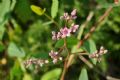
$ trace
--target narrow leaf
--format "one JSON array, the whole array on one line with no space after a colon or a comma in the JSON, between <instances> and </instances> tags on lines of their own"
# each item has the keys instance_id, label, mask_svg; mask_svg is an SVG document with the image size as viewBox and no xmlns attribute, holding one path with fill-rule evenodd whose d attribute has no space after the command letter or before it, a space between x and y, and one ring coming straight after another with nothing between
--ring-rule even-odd
<instances>
[{"instance_id":1,"label":"narrow leaf","mask_svg":"<svg viewBox=\"0 0 120 80\"><path fill-rule=\"evenodd\" d=\"M58 80L60 75L62 71L60 68L55 68L57 69L54 69L44 74L40 80Z\"/></svg>"},{"instance_id":2,"label":"narrow leaf","mask_svg":"<svg viewBox=\"0 0 120 80\"><path fill-rule=\"evenodd\" d=\"M97 50L96 47L96 46L93 40L89 39L91 40L86 41L83 46L85 50L91 54L93 53ZM92 61L95 65L97 61L94 59L92 59Z\"/></svg>"},{"instance_id":3,"label":"narrow leaf","mask_svg":"<svg viewBox=\"0 0 120 80\"><path fill-rule=\"evenodd\" d=\"M10 10L10 0L4 0L0 1L0 23L3 22L4 18L6 15Z\"/></svg>"},{"instance_id":4,"label":"narrow leaf","mask_svg":"<svg viewBox=\"0 0 120 80\"><path fill-rule=\"evenodd\" d=\"M88 80L88 77L86 68L83 68L81 71L79 78L79 80Z\"/></svg>"},{"instance_id":5,"label":"narrow leaf","mask_svg":"<svg viewBox=\"0 0 120 80\"><path fill-rule=\"evenodd\" d=\"M57 15L59 3L58 0L52 0L52 1L51 14L52 18L55 18Z\"/></svg>"},{"instance_id":6,"label":"narrow leaf","mask_svg":"<svg viewBox=\"0 0 120 80\"><path fill-rule=\"evenodd\" d=\"M33 5L31 5L31 7L32 11L38 15L41 15L39 16L43 15L46 10L45 8L43 9L37 6Z\"/></svg>"}]
</instances>

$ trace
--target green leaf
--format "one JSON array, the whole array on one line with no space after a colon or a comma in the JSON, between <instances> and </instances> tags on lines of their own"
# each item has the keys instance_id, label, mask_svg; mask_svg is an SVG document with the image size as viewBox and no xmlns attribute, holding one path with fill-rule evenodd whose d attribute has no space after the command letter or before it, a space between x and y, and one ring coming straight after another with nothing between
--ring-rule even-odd
<instances>
[{"instance_id":1,"label":"green leaf","mask_svg":"<svg viewBox=\"0 0 120 80\"><path fill-rule=\"evenodd\" d=\"M78 45L76 45L72 47L71 52L72 53L80 52L85 51L81 48L78 48Z\"/></svg>"},{"instance_id":2,"label":"green leaf","mask_svg":"<svg viewBox=\"0 0 120 80\"><path fill-rule=\"evenodd\" d=\"M38 15L41 15L39 16L43 15L46 10L45 8L43 9L37 6L33 5L31 5L31 7L32 11Z\"/></svg>"},{"instance_id":3,"label":"green leaf","mask_svg":"<svg viewBox=\"0 0 120 80\"><path fill-rule=\"evenodd\" d=\"M79 80L88 80L88 77L86 68L83 68L81 71L79 78Z\"/></svg>"},{"instance_id":4,"label":"green leaf","mask_svg":"<svg viewBox=\"0 0 120 80\"><path fill-rule=\"evenodd\" d=\"M6 15L10 10L10 2L11 4L10 0L2 0L0 3L0 22L1 24L4 20L4 18Z\"/></svg>"},{"instance_id":5,"label":"green leaf","mask_svg":"<svg viewBox=\"0 0 120 80\"><path fill-rule=\"evenodd\" d=\"M93 40L90 39L86 41L83 46L84 49L91 54L95 52L97 50L96 47L96 46ZM92 59L92 61L95 65L97 61L94 59Z\"/></svg>"},{"instance_id":6,"label":"green leaf","mask_svg":"<svg viewBox=\"0 0 120 80\"><path fill-rule=\"evenodd\" d=\"M21 69L20 64L18 60L15 60L13 67L10 69L10 79L8 80L16 80L21 79L22 73L23 73Z\"/></svg>"},{"instance_id":7,"label":"green leaf","mask_svg":"<svg viewBox=\"0 0 120 80\"><path fill-rule=\"evenodd\" d=\"M59 48L63 46L64 45L64 41L65 40L61 39L58 41L57 42L55 45L56 48Z\"/></svg>"},{"instance_id":8,"label":"green leaf","mask_svg":"<svg viewBox=\"0 0 120 80\"><path fill-rule=\"evenodd\" d=\"M23 79L24 80L32 80L32 78L30 74L26 73L25 72Z\"/></svg>"},{"instance_id":9,"label":"green leaf","mask_svg":"<svg viewBox=\"0 0 120 80\"><path fill-rule=\"evenodd\" d=\"M40 80L58 80L62 71L61 68L57 68L55 69L54 69L44 74Z\"/></svg>"},{"instance_id":10,"label":"green leaf","mask_svg":"<svg viewBox=\"0 0 120 80\"><path fill-rule=\"evenodd\" d=\"M16 2L16 0L12 0L11 6L11 10L13 10L15 6Z\"/></svg>"},{"instance_id":11,"label":"green leaf","mask_svg":"<svg viewBox=\"0 0 120 80\"><path fill-rule=\"evenodd\" d=\"M96 46L93 40L90 39L84 43L85 50L89 52L90 53L92 53L96 51Z\"/></svg>"},{"instance_id":12,"label":"green leaf","mask_svg":"<svg viewBox=\"0 0 120 80\"><path fill-rule=\"evenodd\" d=\"M5 19L1 22L0 23L0 40L2 40L5 30L4 24L5 25L6 24L9 17L9 15L5 15L4 18ZM1 17L1 19L2 19L2 18Z\"/></svg>"},{"instance_id":13,"label":"green leaf","mask_svg":"<svg viewBox=\"0 0 120 80\"><path fill-rule=\"evenodd\" d=\"M11 42L8 47L8 53L10 57L20 57L21 58L25 56L25 54L24 50L17 47L15 43Z\"/></svg>"},{"instance_id":14,"label":"green leaf","mask_svg":"<svg viewBox=\"0 0 120 80\"><path fill-rule=\"evenodd\" d=\"M51 14L52 18L55 18L57 15L59 3L58 0L52 0L52 1Z\"/></svg>"},{"instance_id":15,"label":"green leaf","mask_svg":"<svg viewBox=\"0 0 120 80\"><path fill-rule=\"evenodd\" d=\"M79 30L78 34L77 39L81 40L82 35L84 30L84 26L82 25L79 29Z\"/></svg>"},{"instance_id":16,"label":"green leaf","mask_svg":"<svg viewBox=\"0 0 120 80\"><path fill-rule=\"evenodd\" d=\"M43 23L43 26L49 25L53 23L53 21L50 21Z\"/></svg>"},{"instance_id":17,"label":"green leaf","mask_svg":"<svg viewBox=\"0 0 120 80\"><path fill-rule=\"evenodd\" d=\"M73 47L76 43L77 44L78 41L79 40L74 37L69 37L67 38L66 39L68 49L69 48ZM55 46L57 48L59 48L63 46L64 45L64 41L65 40L61 39L58 41L57 42Z\"/></svg>"},{"instance_id":18,"label":"green leaf","mask_svg":"<svg viewBox=\"0 0 120 80\"><path fill-rule=\"evenodd\" d=\"M77 38L73 37L68 37L67 40L67 47L70 48L77 44L77 43L79 40Z\"/></svg>"},{"instance_id":19,"label":"green leaf","mask_svg":"<svg viewBox=\"0 0 120 80\"><path fill-rule=\"evenodd\" d=\"M9 14L8 14L10 11L11 3L13 3L9 0L1 0L0 3L0 39L1 41L5 30L4 26L9 17Z\"/></svg>"}]
</instances>

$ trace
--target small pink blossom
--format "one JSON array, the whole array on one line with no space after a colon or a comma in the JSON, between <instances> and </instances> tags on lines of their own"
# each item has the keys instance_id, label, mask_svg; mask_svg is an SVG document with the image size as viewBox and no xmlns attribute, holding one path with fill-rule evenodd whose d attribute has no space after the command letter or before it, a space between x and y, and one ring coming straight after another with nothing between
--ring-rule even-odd
<instances>
[{"instance_id":1,"label":"small pink blossom","mask_svg":"<svg viewBox=\"0 0 120 80\"><path fill-rule=\"evenodd\" d=\"M41 67L45 64L49 63L49 61L48 60L40 59L33 58L29 59L25 61L24 62L24 66L27 68L33 64L37 65L36 66L40 65Z\"/></svg>"},{"instance_id":2,"label":"small pink blossom","mask_svg":"<svg viewBox=\"0 0 120 80\"><path fill-rule=\"evenodd\" d=\"M77 10L75 8L71 13L72 16L75 16L77 12Z\"/></svg>"},{"instance_id":3,"label":"small pink blossom","mask_svg":"<svg viewBox=\"0 0 120 80\"><path fill-rule=\"evenodd\" d=\"M52 31L52 40L57 40L57 35L55 31Z\"/></svg>"},{"instance_id":4,"label":"small pink blossom","mask_svg":"<svg viewBox=\"0 0 120 80\"><path fill-rule=\"evenodd\" d=\"M55 58L54 60L53 58L53 62L55 65L58 61L59 60Z\"/></svg>"},{"instance_id":5,"label":"small pink blossom","mask_svg":"<svg viewBox=\"0 0 120 80\"><path fill-rule=\"evenodd\" d=\"M57 34L57 40L59 40L61 38L62 34L63 33L59 32Z\"/></svg>"},{"instance_id":6,"label":"small pink blossom","mask_svg":"<svg viewBox=\"0 0 120 80\"><path fill-rule=\"evenodd\" d=\"M59 18L62 19L63 19L67 21L69 20L76 19L78 17L76 16L77 10L75 8L71 13L71 15L67 14L69 13L64 13L64 15Z\"/></svg>"},{"instance_id":7,"label":"small pink blossom","mask_svg":"<svg viewBox=\"0 0 120 80\"><path fill-rule=\"evenodd\" d=\"M58 54L58 52L54 52L52 49L51 52L49 54L50 57L53 58L57 58Z\"/></svg>"},{"instance_id":8,"label":"small pink blossom","mask_svg":"<svg viewBox=\"0 0 120 80\"><path fill-rule=\"evenodd\" d=\"M68 13L64 13L64 15L59 18L62 19L68 20L69 18L69 17Z\"/></svg>"},{"instance_id":9,"label":"small pink blossom","mask_svg":"<svg viewBox=\"0 0 120 80\"><path fill-rule=\"evenodd\" d=\"M71 13L71 17L72 19L76 19L78 17L76 16L77 10L75 8Z\"/></svg>"},{"instance_id":10,"label":"small pink blossom","mask_svg":"<svg viewBox=\"0 0 120 80\"><path fill-rule=\"evenodd\" d=\"M59 32L57 32L57 33L53 31L52 34L52 39L54 40L58 40L62 38L64 38L71 35L72 32L76 32L77 28L78 30L79 25L72 24L71 28L66 28L68 27L61 28ZM62 19L66 21L67 23L72 20L77 18L76 14L77 12L77 10L75 8L71 13L71 15L69 15L69 14L65 12L63 16L60 17L60 19Z\"/></svg>"},{"instance_id":11,"label":"small pink blossom","mask_svg":"<svg viewBox=\"0 0 120 80\"><path fill-rule=\"evenodd\" d=\"M72 24L70 30L71 28L71 32L76 32L77 28L78 30L79 25Z\"/></svg>"},{"instance_id":12,"label":"small pink blossom","mask_svg":"<svg viewBox=\"0 0 120 80\"><path fill-rule=\"evenodd\" d=\"M61 34L62 32L62 38L64 38L68 36L70 36L71 32L71 30L66 27L65 27L61 29L60 30Z\"/></svg>"},{"instance_id":13,"label":"small pink blossom","mask_svg":"<svg viewBox=\"0 0 120 80\"><path fill-rule=\"evenodd\" d=\"M49 55L53 60L53 62L54 64L58 62L58 60L62 60L62 57L59 56L58 52L54 52L52 49L50 53L49 54Z\"/></svg>"},{"instance_id":14,"label":"small pink blossom","mask_svg":"<svg viewBox=\"0 0 120 80\"><path fill-rule=\"evenodd\" d=\"M105 54L109 51L107 50L102 46L101 46L99 50L97 50L88 56L91 58L95 58L99 63L102 59L101 58L103 54Z\"/></svg>"}]
</instances>

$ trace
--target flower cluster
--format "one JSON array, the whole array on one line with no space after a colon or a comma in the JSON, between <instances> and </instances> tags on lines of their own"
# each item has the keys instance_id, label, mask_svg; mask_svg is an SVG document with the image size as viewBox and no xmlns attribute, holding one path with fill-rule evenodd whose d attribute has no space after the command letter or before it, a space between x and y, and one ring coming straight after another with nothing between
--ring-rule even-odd
<instances>
[{"instance_id":1,"label":"flower cluster","mask_svg":"<svg viewBox=\"0 0 120 80\"><path fill-rule=\"evenodd\" d=\"M78 29L79 25L72 23L70 28L67 28L65 25L65 27L60 29L60 31L56 33L55 31L52 31L52 39L55 40L59 40L59 39L67 37L71 35L71 33L77 32L75 31ZM62 15L61 18L62 19L63 19L67 21L70 20L76 19L77 18L76 13L76 9L74 9L71 13L70 17L68 14L69 13L64 13L63 17Z\"/></svg>"},{"instance_id":2,"label":"flower cluster","mask_svg":"<svg viewBox=\"0 0 120 80\"><path fill-rule=\"evenodd\" d=\"M53 60L53 62L54 64L58 62L58 60L62 60L62 58L63 57L59 56L58 52L54 52L52 49L51 52L50 51L49 55Z\"/></svg>"},{"instance_id":3,"label":"flower cluster","mask_svg":"<svg viewBox=\"0 0 120 80\"><path fill-rule=\"evenodd\" d=\"M41 66L41 67L45 64L49 63L49 61L48 60L40 59L32 58L30 59L29 59L23 62L24 66L27 68L33 64L35 64L37 66ZM51 51L50 53L49 51L49 55L53 60L53 62L54 64L58 62L58 60L62 60L62 57L58 54L59 53L52 50Z\"/></svg>"},{"instance_id":4,"label":"flower cluster","mask_svg":"<svg viewBox=\"0 0 120 80\"><path fill-rule=\"evenodd\" d=\"M69 20L76 19L78 17L76 16L77 10L75 8L71 13L71 15L69 15L66 11L63 16L60 17L60 19L63 19L67 21Z\"/></svg>"},{"instance_id":5,"label":"flower cluster","mask_svg":"<svg viewBox=\"0 0 120 80\"><path fill-rule=\"evenodd\" d=\"M29 59L25 61L24 62L25 67L27 68L31 65L34 64L38 66L39 64L42 68L43 65L49 63L49 61L48 60L38 59L33 58Z\"/></svg>"},{"instance_id":6,"label":"flower cluster","mask_svg":"<svg viewBox=\"0 0 120 80\"><path fill-rule=\"evenodd\" d=\"M101 61L101 57L102 55L107 53L109 51L103 48L105 47L101 46L99 51L97 50L93 53L89 55L90 58L94 58L97 59L98 63L99 62Z\"/></svg>"}]
</instances>

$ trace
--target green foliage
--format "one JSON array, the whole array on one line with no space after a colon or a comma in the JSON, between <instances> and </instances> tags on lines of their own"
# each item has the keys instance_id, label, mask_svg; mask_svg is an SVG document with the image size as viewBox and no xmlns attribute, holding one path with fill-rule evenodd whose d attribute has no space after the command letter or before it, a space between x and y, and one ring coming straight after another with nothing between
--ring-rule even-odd
<instances>
[{"instance_id":1,"label":"green foliage","mask_svg":"<svg viewBox=\"0 0 120 80\"><path fill-rule=\"evenodd\" d=\"M86 41L83 46L83 47L87 52L91 54L95 52L97 50L96 47L96 46L93 40L89 39L91 40ZM94 59L92 59L92 61L95 65L97 61Z\"/></svg>"},{"instance_id":2,"label":"green foliage","mask_svg":"<svg viewBox=\"0 0 120 80\"><path fill-rule=\"evenodd\" d=\"M17 59L14 63L14 65L12 69L10 71L10 80L14 80L15 79L20 80L22 75L22 71L20 67L19 61Z\"/></svg>"},{"instance_id":3,"label":"green foliage","mask_svg":"<svg viewBox=\"0 0 120 80\"><path fill-rule=\"evenodd\" d=\"M25 73L23 79L24 80L32 80L32 78L30 74Z\"/></svg>"},{"instance_id":4,"label":"green foliage","mask_svg":"<svg viewBox=\"0 0 120 80\"><path fill-rule=\"evenodd\" d=\"M96 51L96 46L93 40L89 39L91 40L86 41L84 44L84 49L86 49L86 51L90 53L90 54Z\"/></svg>"},{"instance_id":5,"label":"green foliage","mask_svg":"<svg viewBox=\"0 0 120 80\"><path fill-rule=\"evenodd\" d=\"M56 21L60 29L66 21L62 21L58 18L65 12L69 12L70 13L73 9L77 9L77 20L73 20L78 24L80 24L80 26L85 22L88 15L91 10L94 14L93 17L90 22L89 21L85 28L81 27L79 27L79 29L76 34L71 35L71 37L66 37L67 46L71 53L82 52L80 51L85 51L91 54L102 46L104 46L106 50L107 48L109 54L106 54L103 58L102 62L98 64L96 64L96 60L92 59L90 59L95 65L94 69L99 71L100 73L92 71L88 67L88 74L87 72L86 68L83 68L83 64L81 60L76 56L75 57L73 62L74 62L69 68L69 69L66 74L65 79L66 80L88 80L88 75L89 75L90 80L92 80L96 79L96 77L99 79L103 73L101 72L108 73L112 76L115 76L119 78L119 73L120 73L119 68L120 56L119 52L120 52L120 11L120 4L116 5L117 4L114 4L113 0L80 0L82 1L76 0L22 0L0 0L0 80L59 80L61 75L64 62L66 55L63 55L63 61L57 64L53 65L51 62L43 67L40 67L36 70L39 72L35 73L34 68L26 69L22 62L32 57L34 57L40 59L47 59L51 61L49 54L49 51L53 49L57 51L60 48L64 45L64 41L65 40L61 39L57 41L53 41L51 38L52 36L51 32L54 31L58 31L58 29L55 23ZM111 5L113 8L111 14L106 18L108 19L103 20L102 24L98 25L96 31L92 33L89 40L86 40L82 46L78 49L78 47L77 43L81 40L82 40L84 36L90 30L91 26L97 22L99 18ZM88 58L86 55L82 57ZM78 69L82 69L80 73ZM53 19L56 19L54 23ZM59 68L55 69L57 68L55 67L61 67ZM73 76L74 72L76 74ZM78 78L79 72L80 76ZM41 15L45 15L46 16L41 16ZM77 38L74 36L78 36ZM64 54L64 50L63 53L61 54Z\"/></svg>"},{"instance_id":6,"label":"green foliage","mask_svg":"<svg viewBox=\"0 0 120 80\"><path fill-rule=\"evenodd\" d=\"M52 0L51 13L52 18L55 18L57 15L59 3L58 0Z\"/></svg>"},{"instance_id":7,"label":"green foliage","mask_svg":"<svg viewBox=\"0 0 120 80\"><path fill-rule=\"evenodd\" d=\"M33 5L31 5L31 7L32 11L39 15L43 15L46 9L44 7L43 11L40 7Z\"/></svg>"},{"instance_id":8,"label":"green foliage","mask_svg":"<svg viewBox=\"0 0 120 80\"><path fill-rule=\"evenodd\" d=\"M10 57L20 57L21 58L25 56L25 53L23 49L22 48L18 48L15 43L11 42L8 47L8 53Z\"/></svg>"},{"instance_id":9,"label":"green foliage","mask_svg":"<svg viewBox=\"0 0 120 80\"><path fill-rule=\"evenodd\" d=\"M77 44L78 41L79 40L74 37L69 37L66 39L67 47L70 48ZM64 40L62 39L58 41L57 42L55 45L56 48L59 48L63 46L64 44Z\"/></svg>"},{"instance_id":10,"label":"green foliage","mask_svg":"<svg viewBox=\"0 0 120 80\"><path fill-rule=\"evenodd\" d=\"M42 76L41 80L58 80L62 71L60 68L55 68L57 69L54 69L46 73Z\"/></svg>"},{"instance_id":11,"label":"green foliage","mask_svg":"<svg viewBox=\"0 0 120 80\"><path fill-rule=\"evenodd\" d=\"M82 68L79 78L79 80L88 80L88 77L86 68Z\"/></svg>"},{"instance_id":12,"label":"green foliage","mask_svg":"<svg viewBox=\"0 0 120 80\"><path fill-rule=\"evenodd\" d=\"M0 3L0 24L3 22L5 17L10 10L10 2L12 1L8 0L2 0Z\"/></svg>"}]
</instances>

